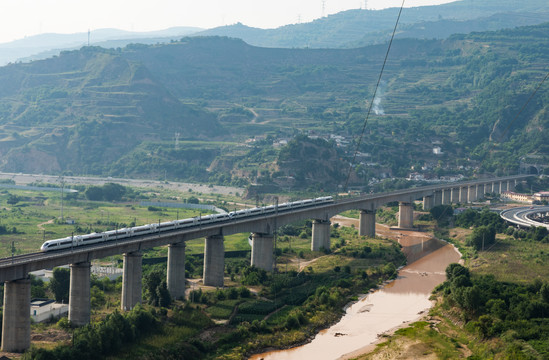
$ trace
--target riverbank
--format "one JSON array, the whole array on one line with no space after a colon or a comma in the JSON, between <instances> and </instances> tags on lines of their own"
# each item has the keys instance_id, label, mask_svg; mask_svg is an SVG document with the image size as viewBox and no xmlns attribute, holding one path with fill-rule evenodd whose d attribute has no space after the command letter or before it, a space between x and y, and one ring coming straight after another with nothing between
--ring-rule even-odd
<instances>
[{"instance_id":1,"label":"riverbank","mask_svg":"<svg viewBox=\"0 0 549 360\"><path fill-rule=\"evenodd\" d=\"M420 232L396 230L392 230L382 225L376 225L377 234L398 241L403 245L403 252L414 261L400 270L398 278L348 307L345 314L339 322L327 329L322 331L309 343L302 346L286 350L269 352L257 355L250 359L279 360L309 358L332 360L353 358L372 350L381 337L393 333L398 329L420 319L433 305L429 298L434 287L445 280L445 269L448 264L459 261L460 256L453 246ZM331 220L343 226L350 226L355 224L356 219L338 217Z\"/></svg>"}]
</instances>

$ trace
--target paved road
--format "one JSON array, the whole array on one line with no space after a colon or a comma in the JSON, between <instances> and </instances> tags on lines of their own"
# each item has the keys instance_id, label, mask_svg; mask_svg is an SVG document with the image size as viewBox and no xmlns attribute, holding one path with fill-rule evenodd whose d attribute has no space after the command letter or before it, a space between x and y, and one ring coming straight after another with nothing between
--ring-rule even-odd
<instances>
[{"instance_id":1,"label":"paved road","mask_svg":"<svg viewBox=\"0 0 549 360\"><path fill-rule=\"evenodd\" d=\"M186 191L190 188L193 192L208 193L227 195L239 193L241 196L245 190L244 188L221 186L213 186L198 184L175 182L168 182L152 180L126 179L107 177L109 178L90 177L64 176L63 179L66 184L85 185L102 185L110 182L122 185L135 187L158 188ZM27 174L17 173L0 173L0 179L13 179L19 185L26 185L33 182L56 183L61 184L61 176Z\"/></svg>"},{"instance_id":2,"label":"paved road","mask_svg":"<svg viewBox=\"0 0 549 360\"><path fill-rule=\"evenodd\" d=\"M543 226L549 229L549 224L545 224L531 220L528 216L532 214L541 212L548 213L549 211L549 206L529 206L527 207L520 207L514 208L507 210L501 211L500 215L503 219L511 223L518 225L522 227Z\"/></svg>"}]
</instances>

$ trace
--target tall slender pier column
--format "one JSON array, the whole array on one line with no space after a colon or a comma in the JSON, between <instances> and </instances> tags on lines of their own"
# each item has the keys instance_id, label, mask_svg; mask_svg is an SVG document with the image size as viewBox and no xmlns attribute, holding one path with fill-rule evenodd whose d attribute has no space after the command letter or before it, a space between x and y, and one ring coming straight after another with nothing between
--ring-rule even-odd
<instances>
[{"instance_id":1,"label":"tall slender pier column","mask_svg":"<svg viewBox=\"0 0 549 360\"><path fill-rule=\"evenodd\" d=\"M121 309L124 311L130 311L138 304L142 302L142 253L138 252L131 253L127 253L123 254L123 279L122 288Z\"/></svg>"},{"instance_id":2,"label":"tall slender pier column","mask_svg":"<svg viewBox=\"0 0 549 360\"><path fill-rule=\"evenodd\" d=\"M442 205L443 195L441 190L436 190L434 194L434 206L437 206Z\"/></svg>"},{"instance_id":3,"label":"tall slender pier column","mask_svg":"<svg viewBox=\"0 0 549 360\"><path fill-rule=\"evenodd\" d=\"M179 243L169 244L168 247L167 274L167 288L170 294L173 299L185 299L185 245L184 241Z\"/></svg>"},{"instance_id":4,"label":"tall slender pier column","mask_svg":"<svg viewBox=\"0 0 549 360\"><path fill-rule=\"evenodd\" d=\"M22 352L26 350L30 347L30 311L31 289L31 283L30 279L20 279L22 280L9 281L5 282L4 289L4 301L2 331L2 351L7 352Z\"/></svg>"},{"instance_id":5,"label":"tall slender pier column","mask_svg":"<svg viewBox=\"0 0 549 360\"><path fill-rule=\"evenodd\" d=\"M423 210L428 211L430 211L434 206L434 196L424 196L423 199Z\"/></svg>"},{"instance_id":6,"label":"tall slender pier column","mask_svg":"<svg viewBox=\"0 0 549 360\"><path fill-rule=\"evenodd\" d=\"M501 191L500 182L493 182L492 185L492 192L496 194L501 194Z\"/></svg>"},{"instance_id":7,"label":"tall slender pier column","mask_svg":"<svg viewBox=\"0 0 549 360\"><path fill-rule=\"evenodd\" d=\"M460 187L460 203L464 204L468 203L468 187L464 186L466 187Z\"/></svg>"},{"instance_id":8,"label":"tall slender pier column","mask_svg":"<svg viewBox=\"0 0 549 360\"><path fill-rule=\"evenodd\" d=\"M274 235L268 234L252 233L252 240L251 265L266 271L273 271L273 261L274 239Z\"/></svg>"},{"instance_id":9,"label":"tall slender pier column","mask_svg":"<svg viewBox=\"0 0 549 360\"><path fill-rule=\"evenodd\" d=\"M507 185L507 181L502 181L500 184L501 189L501 193L504 193L502 192L508 191Z\"/></svg>"},{"instance_id":10,"label":"tall slender pier column","mask_svg":"<svg viewBox=\"0 0 549 360\"><path fill-rule=\"evenodd\" d=\"M210 236L205 239L203 281L204 285L218 287L223 287L224 281L224 239L222 235L213 235L215 236Z\"/></svg>"},{"instance_id":11,"label":"tall slender pier column","mask_svg":"<svg viewBox=\"0 0 549 360\"><path fill-rule=\"evenodd\" d=\"M445 189L443 190L442 199L442 203L443 205L447 205L451 204L451 201L452 189Z\"/></svg>"},{"instance_id":12,"label":"tall slender pier column","mask_svg":"<svg viewBox=\"0 0 549 360\"><path fill-rule=\"evenodd\" d=\"M412 228L413 228L413 204L409 202L399 202L399 208L398 227L403 229Z\"/></svg>"},{"instance_id":13,"label":"tall slender pier column","mask_svg":"<svg viewBox=\"0 0 549 360\"><path fill-rule=\"evenodd\" d=\"M485 184L481 184L477 185L477 200L482 199L484 199L486 191L485 188Z\"/></svg>"},{"instance_id":14,"label":"tall slender pier column","mask_svg":"<svg viewBox=\"0 0 549 360\"><path fill-rule=\"evenodd\" d=\"M360 210L359 229L359 236L375 237L375 218L376 210Z\"/></svg>"},{"instance_id":15,"label":"tall slender pier column","mask_svg":"<svg viewBox=\"0 0 549 360\"><path fill-rule=\"evenodd\" d=\"M451 202L454 203L459 203L460 201L460 190L457 186L456 188L452 188L451 194Z\"/></svg>"},{"instance_id":16,"label":"tall slender pier column","mask_svg":"<svg viewBox=\"0 0 549 360\"><path fill-rule=\"evenodd\" d=\"M321 220L314 220L312 227L312 234L311 251L319 251L322 249L330 250L330 222Z\"/></svg>"},{"instance_id":17,"label":"tall slender pier column","mask_svg":"<svg viewBox=\"0 0 549 360\"><path fill-rule=\"evenodd\" d=\"M477 201L477 187L476 185L472 185L468 187L468 199L471 203L475 201Z\"/></svg>"},{"instance_id":18,"label":"tall slender pier column","mask_svg":"<svg viewBox=\"0 0 549 360\"><path fill-rule=\"evenodd\" d=\"M90 321L90 270L91 266L90 262L82 262L84 263L70 264L70 280L69 303L68 320L73 324L77 326L82 326L88 324Z\"/></svg>"}]
</instances>

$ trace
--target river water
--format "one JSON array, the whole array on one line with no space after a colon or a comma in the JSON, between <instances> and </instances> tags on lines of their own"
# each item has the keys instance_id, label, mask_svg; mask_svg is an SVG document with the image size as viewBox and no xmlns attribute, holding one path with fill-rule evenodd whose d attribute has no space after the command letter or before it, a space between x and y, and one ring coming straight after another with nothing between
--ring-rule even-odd
<instances>
[{"instance_id":1,"label":"river water","mask_svg":"<svg viewBox=\"0 0 549 360\"><path fill-rule=\"evenodd\" d=\"M432 289L445 280L445 270L448 264L459 261L461 255L453 246L431 237L425 233L410 231L393 231L382 225L376 224L376 233L399 241L408 260L408 265L401 269L396 280L387 284L382 288L369 294L347 308L346 313L339 322L327 329L322 331L309 343L292 349L268 352L251 356L251 360L274 360L305 359L324 360L345 359L367 352L379 339L379 335L393 331L397 328L419 319L433 305L429 299ZM331 221L336 222L348 227L350 223L356 224L356 220L337 217Z\"/></svg>"}]
</instances>

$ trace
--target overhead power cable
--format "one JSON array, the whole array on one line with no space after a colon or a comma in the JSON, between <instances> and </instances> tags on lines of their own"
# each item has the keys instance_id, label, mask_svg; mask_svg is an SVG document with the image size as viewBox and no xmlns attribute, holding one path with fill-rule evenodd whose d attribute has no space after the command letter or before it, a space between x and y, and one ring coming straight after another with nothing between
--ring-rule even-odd
<instances>
[{"instance_id":1,"label":"overhead power cable","mask_svg":"<svg viewBox=\"0 0 549 360\"><path fill-rule=\"evenodd\" d=\"M352 161L350 163L348 172L344 188L344 192L348 191L347 190L349 181L352 170L354 164L362 142L369 117L371 113L377 93L387 61L392 44L394 39L401 15L403 9L405 4L405 0L403 0L398 15L387 50L380 73L374 91L363 126L353 157Z\"/></svg>"}]
</instances>

